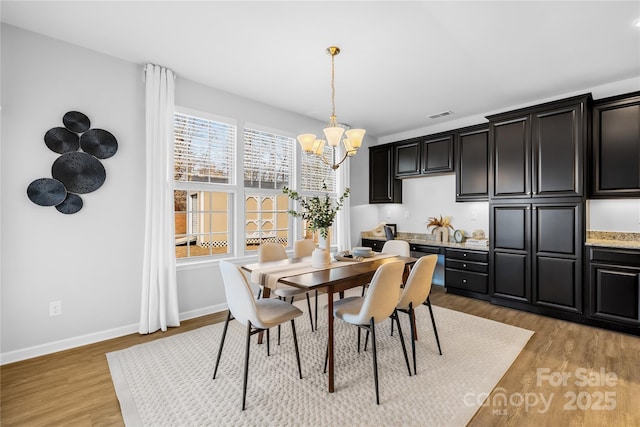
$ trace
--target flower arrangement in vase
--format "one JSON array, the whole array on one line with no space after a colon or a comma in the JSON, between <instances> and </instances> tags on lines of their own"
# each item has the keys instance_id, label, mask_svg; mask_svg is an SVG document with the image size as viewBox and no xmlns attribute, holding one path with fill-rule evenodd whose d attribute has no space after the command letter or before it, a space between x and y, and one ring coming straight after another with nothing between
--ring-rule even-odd
<instances>
[{"instance_id":1,"label":"flower arrangement in vase","mask_svg":"<svg viewBox=\"0 0 640 427\"><path fill-rule=\"evenodd\" d=\"M330 235L329 230L335 220L337 213L343 205L345 200L349 195L350 189L346 188L343 194L334 203L329 196L326 184L324 182L322 188L326 193L323 198L318 196L308 197L301 196L299 193L286 187L283 188L283 193L287 195L292 200L296 201L301 209L297 211L293 209L288 210L288 213L294 217L300 218L308 223L306 224L312 233L319 232L324 248L316 249L312 255L312 265L315 267L327 266L330 261ZM319 259L322 255L322 261ZM318 255L315 251L319 251Z\"/></svg>"},{"instance_id":2,"label":"flower arrangement in vase","mask_svg":"<svg viewBox=\"0 0 640 427\"><path fill-rule=\"evenodd\" d=\"M435 234L436 241L448 242L449 238L449 228L453 230L454 228L451 223L450 217L445 217L443 218L441 214L439 218L433 217L429 217L427 227L429 228L433 227L432 234Z\"/></svg>"}]
</instances>

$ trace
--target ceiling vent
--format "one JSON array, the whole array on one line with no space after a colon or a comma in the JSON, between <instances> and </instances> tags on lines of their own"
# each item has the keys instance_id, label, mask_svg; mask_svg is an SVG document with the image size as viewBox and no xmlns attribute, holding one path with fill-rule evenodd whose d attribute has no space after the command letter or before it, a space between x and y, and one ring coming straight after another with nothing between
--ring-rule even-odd
<instances>
[{"instance_id":1,"label":"ceiling vent","mask_svg":"<svg viewBox=\"0 0 640 427\"><path fill-rule=\"evenodd\" d=\"M447 111L445 111L431 115L427 116L431 119L434 119L451 115L454 113L448 109Z\"/></svg>"}]
</instances>

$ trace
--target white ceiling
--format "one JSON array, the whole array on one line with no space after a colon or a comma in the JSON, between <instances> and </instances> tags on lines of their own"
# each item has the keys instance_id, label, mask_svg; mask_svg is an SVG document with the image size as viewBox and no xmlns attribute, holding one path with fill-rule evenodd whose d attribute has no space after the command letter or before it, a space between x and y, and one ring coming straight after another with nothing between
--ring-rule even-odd
<instances>
[{"instance_id":1,"label":"white ceiling","mask_svg":"<svg viewBox=\"0 0 640 427\"><path fill-rule=\"evenodd\" d=\"M327 46L338 45L343 51L336 59L336 111L339 122L366 129L370 135L382 136L524 104L625 79L640 78L640 30L631 24L640 17L640 1L437 2L433 1L322 2L118 1L105 2L93 1L1 1L1 21L140 64L151 62L169 67L182 77L326 122L330 113L330 56L323 52ZM450 109L455 115L434 120L426 116Z\"/></svg>"}]
</instances>

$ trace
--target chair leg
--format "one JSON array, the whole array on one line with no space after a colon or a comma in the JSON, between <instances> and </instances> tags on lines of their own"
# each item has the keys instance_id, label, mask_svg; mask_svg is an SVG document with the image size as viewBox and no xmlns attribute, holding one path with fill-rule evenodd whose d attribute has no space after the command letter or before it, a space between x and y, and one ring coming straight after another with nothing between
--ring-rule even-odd
<instances>
[{"instance_id":1,"label":"chair leg","mask_svg":"<svg viewBox=\"0 0 640 427\"><path fill-rule=\"evenodd\" d=\"M324 373L326 374L327 373L328 355L328 342L327 345L325 353L324 367L323 372Z\"/></svg>"},{"instance_id":2,"label":"chair leg","mask_svg":"<svg viewBox=\"0 0 640 427\"><path fill-rule=\"evenodd\" d=\"M242 410L245 411L247 383L248 377L248 370L250 351L251 324L248 320L247 329L246 345L245 354L244 376L243 383L243 387Z\"/></svg>"},{"instance_id":3,"label":"chair leg","mask_svg":"<svg viewBox=\"0 0 640 427\"><path fill-rule=\"evenodd\" d=\"M306 293L306 297L309 315L310 322L311 328L312 333L314 330L313 316L312 314L310 300L309 293Z\"/></svg>"},{"instance_id":4,"label":"chair leg","mask_svg":"<svg viewBox=\"0 0 640 427\"><path fill-rule=\"evenodd\" d=\"M356 328L358 329L357 334L357 349L358 353L360 353L361 341L361 330L360 328Z\"/></svg>"},{"instance_id":5,"label":"chair leg","mask_svg":"<svg viewBox=\"0 0 640 427\"><path fill-rule=\"evenodd\" d=\"M408 371L409 376L411 376L411 370L407 354L406 347L398 315L397 310L394 310L394 312L392 315L392 323L395 318L398 328L398 332L400 336L400 339L406 364Z\"/></svg>"},{"instance_id":6,"label":"chair leg","mask_svg":"<svg viewBox=\"0 0 640 427\"><path fill-rule=\"evenodd\" d=\"M432 308L429 297L427 297L426 304L428 306L433 327L434 331L434 333L437 343L440 356L442 354L441 348L440 344L436 325L433 313Z\"/></svg>"},{"instance_id":7,"label":"chair leg","mask_svg":"<svg viewBox=\"0 0 640 427\"><path fill-rule=\"evenodd\" d=\"M232 318L231 311L229 311L224 326L218 353L217 356L214 372L212 380L216 378L218 368L226 336L228 326L229 322Z\"/></svg>"},{"instance_id":8,"label":"chair leg","mask_svg":"<svg viewBox=\"0 0 640 427\"><path fill-rule=\"evenodd\" d=\"M295 325L294 319L291 319L291 324L293 336L297 362L298 366L299 374L299 378L302 379L301 365L300 360L299 350Z\"/></svg>"},{"instance_id":9,"label":"chair leg","mask_svg":"<svg viewBox=\"0 0 640 427\"><path fill-rule=\"evenodd\" d=\"M395 322L391 321L390 332L390 336L393 336L394 328L394 323Z\"/></svg>"},{"instance_id":10,"label":"chair leg","mask_svg":"<svg viewBox=\"0 0 640 427\"><path fill-rule=\"evenodd\" d=\"M414 328L415 324L415 312L412 306L412 303L410 303L409 308L409 316L411 335L412 351L413 363L414 375L417 375L416 360L415 337L415 332Z\"/></svg>"},{"instance_id":11,"label":"chair leg","mask_svg":"<svg viewBox=\"0 0 640 427\"><path fill-rule=\"evenodd\" d=\"M366 287L364 284L362 287L361 297L364 297L365 293Z\"/></svg>"},{"instance_id":12,"label":"chair leg","mask_svg":"<svg viewBox=\"0 0 640 427\"><path fill-rule=\"evenodd\" d=\"M370 322L370 326L372 338L372 349L374 374L374 378L376 395L376 404L379 405L379 389L378 378L377 359L375 331L375 327L374 318L371 318Z\"/></svg>"},{"instance_id":13,"label":"chair leg","mask_svg":"<svg viewBox=\"0 0 640 427\"><path fill-rule=\"evenodd\" d=\"M267 348L267 356L270 356L270 338L269 329L266 330Z\"/></svg>"},{"instance_id":14,"label":"chair leg","mask_svg":"<svg viewBox=\"0 0 640 427\"><path fill-rule=\"evenodd\" d=\"M257 299L261 299L262 291L262 290L260 287L257 297Z\"/></svg>"}]
</instances>

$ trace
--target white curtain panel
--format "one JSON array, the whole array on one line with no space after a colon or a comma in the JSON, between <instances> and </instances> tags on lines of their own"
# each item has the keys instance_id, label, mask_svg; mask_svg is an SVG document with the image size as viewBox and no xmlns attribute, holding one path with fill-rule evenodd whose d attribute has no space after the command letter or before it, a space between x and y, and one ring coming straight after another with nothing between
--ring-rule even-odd
<instances>
[{"instance_id":1,"label":"white curtain panel","mask_svg":"<svg viewBox=\"0 0 640 427\"><path fill-rule=\"evenodd\" d=\"M345 251L351 249L351 238L350 215L350 197L345 199L343 207L337 214L337 237L336 241L338 251ZM338 198L350 185L350 159L348 159L337 169L337 190Z\"/></svg>"},{"instance_id":2,"label":"white curtain panel","mask_svg":"<svg viewBox=\"0 0 640 427\"><path fill-rule=\"evenodd\" d=\"M173 159L174 73L170 70L156 65L148 64L144 68L146 91L146 192L144 256L139 334L147 334L159 330L166 331L168 326L179 326L179 318L176 277L174 226Z\"/></svg>"}]
</instances>

